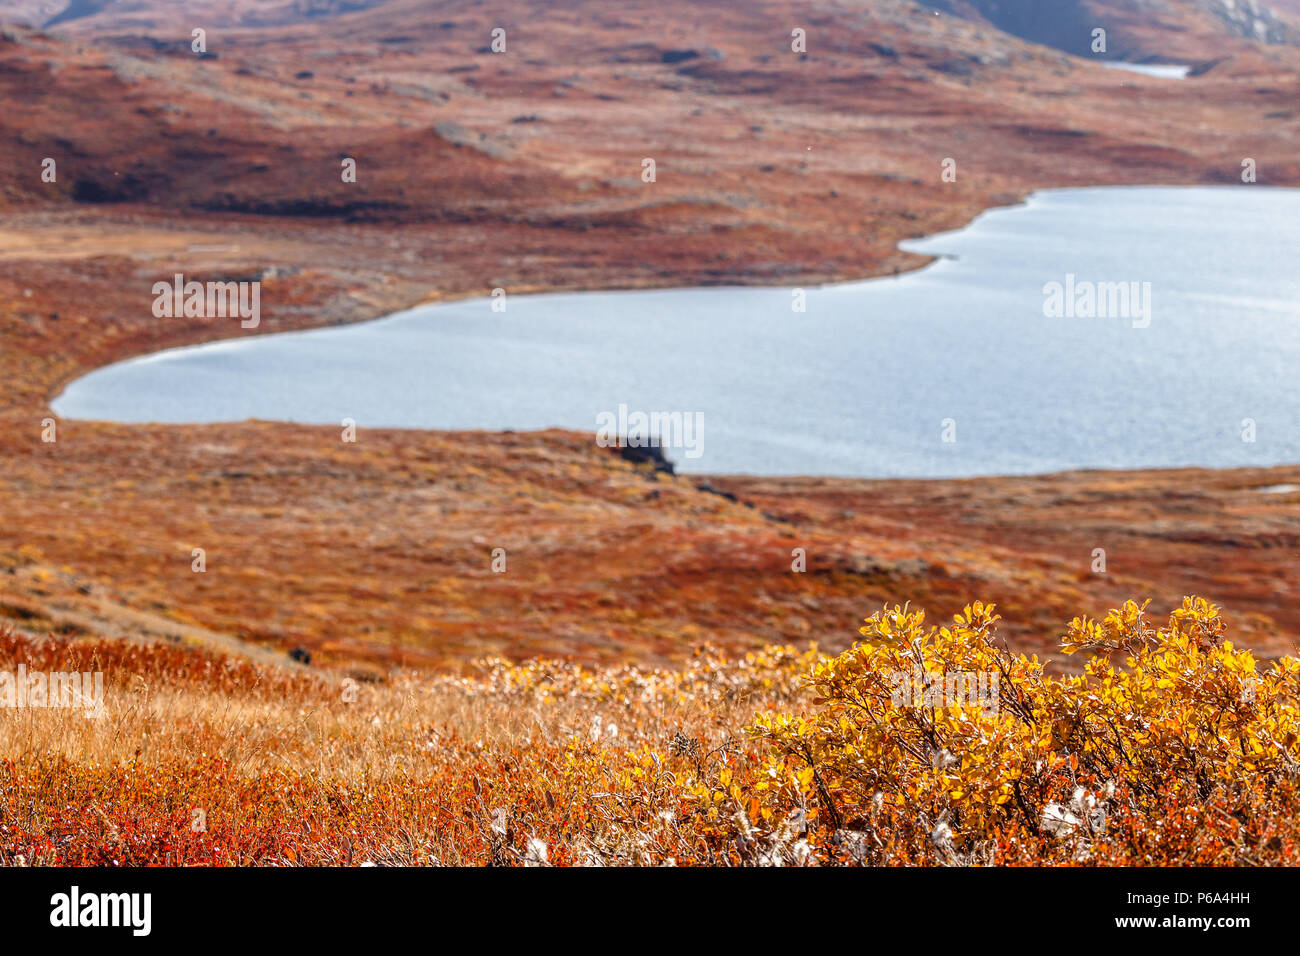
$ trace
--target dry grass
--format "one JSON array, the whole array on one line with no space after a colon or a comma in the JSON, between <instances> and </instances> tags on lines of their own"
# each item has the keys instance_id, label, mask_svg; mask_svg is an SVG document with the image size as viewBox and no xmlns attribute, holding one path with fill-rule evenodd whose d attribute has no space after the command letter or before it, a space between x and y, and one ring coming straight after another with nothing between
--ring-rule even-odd
<instances>
[{"instance_id":1,"label":"dry grass","mask_svg":"<svg viewBox=\"0 0 1300 956\"><path fill-rule=\"evenodd\" d=\"M484 661L476 677L401 675L380 683L305 676L176 647L105 642L38 640L12 634L6 638L5 666L106 672L105 714L95 720L69 709L0 709L0 862L57 863L475 863L520 860L515 819L533 819L529 833L554 847L551 862L569 862L601 845L607 862L646 862L671 855L673 847L631 852L622 811L597 780L615 773L643 748L671 749L675 738L721 754L760 708L790 705L812 657L781 649L735 663L702 653L682 671L644 671L630 667L594 671L558 664L511 665L499 660ZM203 810L206 832L193 831L194 810Z\"/></svg>"},{"instance_id":2,"label":"dry grass","mask_svg":"<svg viewBox=\"0 0 1300 956\"><path fill-rule=\"evenodd\" d=\"M396 674L383 682L360 682L250 663L174 646L3 636L4 668L101 670L107 675L104 714L95 720L69 709L0 709L0 864L506 865L1119 864L1294 863L1300 856L1299 663L1288 657L1266 671L1224 641L1216 609L1193 601L1157 630L1134 604L1098 625L1076 620L1067 630L1071 645L1099 652L1083 675L1055 677L994 641L992 606L927 637L919 617L895 612L870 619L862 643L834 658L786 647L730 659L705 650L674 671L483 660L474 676ZM888 678L918 663L927 670L1000 672L1003 683L1001 713L891 707ZM1117 651L1131 654L1126 670L1106 663Z\"/></svg>"}]
</instances>

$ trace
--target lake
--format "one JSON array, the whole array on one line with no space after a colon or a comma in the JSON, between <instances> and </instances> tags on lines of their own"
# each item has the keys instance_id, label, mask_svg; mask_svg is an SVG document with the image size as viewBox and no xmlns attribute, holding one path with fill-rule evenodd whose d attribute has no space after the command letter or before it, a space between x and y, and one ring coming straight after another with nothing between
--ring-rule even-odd
<instances>
[{"instance_id":1,"label":"lake","mask_svg":"<svg viewBox=\"0 0 1300 956\"><path fill-rule=\"evenodd\" d=\"M1163 79L1186 79L1193 68L1189 65L1163 64L1145 64L1120 61L1102 61L1105 66L1142 74L1151 77Z\"/></svg>"},{"instance_id":2,"label":"lake","mask_svg":"<svg viewBox=\"0 0 1300 956\"><path fill-rule=\"evenodd\" d=\"M627 431L650 413L680 471L703 473L938 477L1047 472L1063 469L1267 465L1300 461L1300 190L1241 185L1218 187L1114 187L1039 191L1024 205L991 210L961 230L904 243L904 249L941 258L924 269L898 276L801 290L786 288L719 288L506 296L502 312L487 298L417 308L368 323L286 334L254 335L146 356L99 369L72 383L52 406L61 417L128 422L205 423L253 418L339 425L352 418L363 442L366 427L453 429L569 429ZM141 288L141 309L153 303L146 281Z\"/></svg>"}]
</instances>

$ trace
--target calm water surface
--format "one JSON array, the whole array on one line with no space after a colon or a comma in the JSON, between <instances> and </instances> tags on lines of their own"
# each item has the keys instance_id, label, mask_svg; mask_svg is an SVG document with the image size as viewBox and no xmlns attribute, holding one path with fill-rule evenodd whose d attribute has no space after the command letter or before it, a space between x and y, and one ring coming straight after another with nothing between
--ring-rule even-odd
<instances>
[{"instance_id":1,"label":"calm water surface","mask_svg":"<svg viewBox=\"0 0 1300 956\"><path fill-rule=\"evenodd\" d=\"M957 476L1100 468L1263 465L1300 461L1300 191L1241 185L1229 187L1067 189L1037 193L1026 205L990 211L960 231L905 243L905 249L942 258L926 269L896 277L806 290L806 312L792 312L792 288L727 288L510 296L505 313L493 312L487 298L419 308L370 323L299 333L255 336L164 352L100 369L71 384L53 407L63 417L129 422L215 422L253 418L337 425L348 417L364 428L527 429L562 426L596 433L600 413L678 411L700 417L699 457L671 447L666 454L689 472L871 476ZM1044 286L1068 281L1076 292L1095 282L1134 283L1151 291L1149 315L1048 317ZM142 308L150 308L149 282L141 284Z\"/></svg>"},{"instance_id":2,"label":"calm water surface","mask_svg":"<svg viewBox=\"0 0 1300 956\"><path fill-rule=\"evenodd\" d=\"M1191 71L1191 65L1159 64L1145 64L1116 61L1104 61L1104 65L1114 68L1142 74L1152 77L1164 79L1186 79Z\"/></svg>"}]
</instances>

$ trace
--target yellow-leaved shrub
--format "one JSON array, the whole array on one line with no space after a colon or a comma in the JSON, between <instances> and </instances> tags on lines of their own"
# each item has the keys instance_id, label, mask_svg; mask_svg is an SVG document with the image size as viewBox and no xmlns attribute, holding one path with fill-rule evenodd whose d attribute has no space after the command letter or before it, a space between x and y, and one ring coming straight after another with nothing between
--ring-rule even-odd
<instances>
[{"instance_id":1,"label":"yellow-leaved shrub","mask_svg":"<svg viewBox=\"0 0 1300 956\"><path fill-rule=\"evenodd\" d=\"M791 861L1002 863L1027 862L1238 863L1275 855L1295 834L1300 712L1296 704L1300 663L1289 657L1261 669L1250 652L1227 643L1217 606L1189 597L1159 628L1148 621L1144 607L1131 601L1099 621L1075 618L1061 641L1064 651L1093 654L1078 675L1047 674L1037 657L1011 653L997 641L994 607L975 602L944 627L928 625L922 612L896 607L874 614L861 629L863 640L838 656L818 662L809 677L816 709L808 713L762 713L749 730L765 749L750 775L732 773L727 791L757 852ZM726 808L714 788L694 785L712 820L722 822Z\"/></svg>"}]
</instances>

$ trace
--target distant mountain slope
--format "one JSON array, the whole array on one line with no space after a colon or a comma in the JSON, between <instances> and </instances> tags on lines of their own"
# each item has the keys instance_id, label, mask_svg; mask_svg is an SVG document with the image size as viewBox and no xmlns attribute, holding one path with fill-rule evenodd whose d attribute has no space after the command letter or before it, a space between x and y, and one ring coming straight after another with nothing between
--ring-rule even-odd
<instances>
[{"instance_id":1,"label":"distant mountain slope","mask_svg":"<svg viewBox=\"0 0 1300 956\"><path fill-rule=\"evenodd\" d=\"M446 0L59 0L0 0L0 17L54 23L42 33L0 28L0 154L0 205L138 203L165 209L373 222L483 222L494 216L573 228L667 216L697 220L707 211L755 229L802 225L805 212L789 185L805 182L860 230L863 215L917 216L922 207L952 213L949 195L924 193L934 164L961 144L986 172L971 183L987 198L1015 196L1021 186L1116 181L1221 180L1239 146L1210 145L1200 131L1208 124L1235 144L1267 124L1269 146L1251 146L1275 182L1292 181L1296 150L1285 148L1296 98L1294 82L1258 83L1246 77L1300 75L1298 48L1243 39L1210 10L1216 0L883 0L849 7L838 0L657 0L607 13L596 0L550 5L512 0L496 9ZM1211 71L1223 86L1149 87L1135 100L1120 78L991 26L985 15L1060 44L1102 22L1111 34L1109 57L1220 65ZM679 150L676 167L652 194L640 189L640 161L650 147ZM336 167L366 146L365 176L345 190ZM509 28L509 55L492 54L488 39L499 24ZM189 39L196 26L208 30L206 55L195 56ZM58 157L58 179L47 183L31 172ZM790 49L793 27L807 29L807 54Z\"/></svg>"},{"instance_id":2,"label":"distant mountain slope","mask_svg":"<svg viewBox=\"0 0 1300 956\"><path fill-rule=\"evenodd\" d=\"M663 0L662 32L680 34L684 46L704 45L715 26L727 20L784 23L870 20L893 25L917 36L952 38L943 28L952 19L993 26L1007 35L1078 55L1091 57L1092 31L1100 26L1108 31L1106 58L1208 61L1238 52L1244 44L1300 44L1300 0L873 0L861 10L847 10L828 0L748 0L738 7L730 0L701 0L688 4ZM16 23L72 35L90 43L127 35L187 39L195 26L225 31L285 28L308 32L317 30L336 39L352 38L356 29L381 31L378 36L420 37L436 34L443 24L488 18L531 32L552 22L565 22L569 30L599 46L616 22L596 0L572 0L560 6L505 2L486 7L450 0L179 0L0 0L0 23ZM996 35L985 36L985 43L997 45Z\"/></svg>"}]
</instances>

